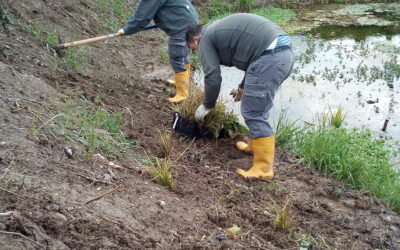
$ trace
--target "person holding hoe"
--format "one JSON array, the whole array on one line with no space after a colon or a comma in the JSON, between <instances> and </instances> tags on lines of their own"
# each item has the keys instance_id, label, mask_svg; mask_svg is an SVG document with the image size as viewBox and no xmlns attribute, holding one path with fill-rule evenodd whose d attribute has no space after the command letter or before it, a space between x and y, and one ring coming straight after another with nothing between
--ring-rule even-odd
<instances>
[{"instance_id":1,"label":"person holding hoe","mask_svg":"<svg viewBox=\"0 0 400 250\"><path fill-rule=\"evenodd\" d=\"M136 10L129 19L127 25L117 32L124 35L130 35L140 31L153 19L158 28L162 29L169 37L168 40L168 50L170 63L175 74L175 81L168 81L176 86L176 94L173 98L169 98L170 102L176 103L188 98L190 71L190 64L188 56L189 50L185 41L185 31L188 26L198 23L198 16L195 9L190 0L139 0L136 6Z\"/></svg>"},{"instance_id":2,"label":"person holding hoe","mask_svg":"<svg viewBox=\"0 0 400 250\"><path fill-rule=\"evenodd\" d=\"M220 65L233 66L246 72L244 78L238 88L231 92L237 102L241 100L241 113L249 129L251 140L249 144L240 141L236 143L237 148L242 151L253 154L253 165L249 170L237 169L236 172L244 178L252 178L271 179L273 175L273 166L275 147L275 140L271 126L267 120L268 114L273 105L274 96L277 89L292 71L294 60L290 37L276 24L260 16L252 14L238 13L215 21L207 25L194 25L189 27L186 33L186 40L190 48L199 52L205 75L205 91L203 103L196 109L195 118L198 122L203 122L205 117L215 105L221 88L221 72Z\"/></svg>"}]
</instances>

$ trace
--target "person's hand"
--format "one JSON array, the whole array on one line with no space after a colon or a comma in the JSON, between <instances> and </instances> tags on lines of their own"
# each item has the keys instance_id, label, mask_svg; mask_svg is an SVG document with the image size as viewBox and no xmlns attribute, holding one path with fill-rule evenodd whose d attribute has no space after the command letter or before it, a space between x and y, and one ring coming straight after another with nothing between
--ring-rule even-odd
<instances>
[{"instance_id":1,"label":"person's hand","mask_svg":"<svg viewBox=\"0 0 400 250\"><path fill-rule=\"evenodd\" d=\"M230 93L234 99L234 102L239 102L241 100L243 93L243 89L241 88L236 88L238 89L233 89Z\"/></svg>"},{"instance_id":2,"label":"person's hand","mask_svg":"<svg viewBox=\"0 0 400 250\"><path fill-rule=\"evenodd\" d=\"M116 33L123 35L125 34L124 30L122 29L121 29Z\"/></svg>"},{"instance_id":3,"label":"person's hand","mask_svg":"<svg viewBox=\"0 0 400 250\"><path fill-rule=\"evenodd\" d=\"M211 110L212 109L207 109L202 103L197 109L195 112L195 120L200 123L204 123L204 118Z\"/></svg>"}]
</instances>

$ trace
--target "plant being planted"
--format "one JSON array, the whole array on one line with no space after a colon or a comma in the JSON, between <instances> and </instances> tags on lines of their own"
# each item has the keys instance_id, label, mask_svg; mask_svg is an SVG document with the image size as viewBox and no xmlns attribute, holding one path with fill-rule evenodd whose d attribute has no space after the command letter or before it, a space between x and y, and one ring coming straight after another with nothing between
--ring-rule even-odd
<instances>
[{"instance_id":1,"label":"plant being planted","mask_svg":"<svg viewBox=\"0 0 400 250\"><path fill-rule=\"evenodd\" d=\"M168 160L164 159L160 159L155 157L151 159L148 156L148 162L150 165L147 169L148 172L154 180L161 185L166 187L172 189L175 187L175 181L172 174L171 170L171 166Z\"/></svg>"},{"instance_id":2,"label":"plant being planted","mask_svg":"<svg viewBox=\"0 0 400 250\"><path fill-rule=\"evenodd\" d=\"M204 122L202 129L203 134L212 134L213 137L218 138L224 136L224 135L233 138L237 132L248 132L247 128L239 123L237 115L226 111L226 105L218 101L215 106L209 114L205 117ZM175 106L175 111L179 113L183 117L190 120L194 120L194 115L196 110L198 106L202 104L204 94L199 88L192 84L189 91L190 95L188 99L185 100L181 103Z\"/></svg>"},{"instance_id":3,"label":"plant being planted","mask_svg":"<svg viewBox=\"0 0 400 250\"><path fill-rule=\"evenodd\" d=\"M173 143L171 133L164 128L162 128L162 129L158 131L159 135L159 143L161 151L164 157L168 158L171 153L173 147Z\"/></svg>"}]
</instances>

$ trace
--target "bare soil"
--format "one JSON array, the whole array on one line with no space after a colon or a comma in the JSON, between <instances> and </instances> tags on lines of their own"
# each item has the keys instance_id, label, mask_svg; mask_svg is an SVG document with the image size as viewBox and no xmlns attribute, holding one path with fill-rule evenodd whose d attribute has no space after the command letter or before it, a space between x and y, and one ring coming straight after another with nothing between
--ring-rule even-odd
<instances>
[{"instance_id":1,"label":"bare soil","mask_svg":"<svg viewBox=\"0 0 400 250\"><path fill-rule=\"evenodd\" d=\"M234 169L251 167L252 157L234 150L235 139L201 139L193 141L174 133L172 159L180 158L172 165L177 188L169 190L153 182L136 161L142 154L142 150L128 151L110 159L123 168L112 168L84 152L84 147L46 129L46 123L59 112L71 96L87 98L94 105L114 112L128 107L132 112L132 116L125 116L124 129L130 139L137 141L137 145L153 155L160 155L157 131L163 127L171 127L173 107L165 100L175 92L163 81L172 75L169 66L161 63L159 50L166 45L159 30L143 32L127 37L90 45L90 55L87 65L79 72L68 68L60 57L54 57L52 52L28 30L28 24L51 31L56 30L66 42L109 33L96 15L98 0L45 1L5 0L2 7L13 16L8 33L0 29L0 212L17 211L15 216L0 216L0 249L279 249L295 249L301 247L312 249L400 249L400 217L381 202L365 193L352 190L328 176L301 164L287 153L279 150L275 157L275 181L246 181L236 176ZM274 214L286 205L293 224L290 229L280 230L274 227ZM67 158L62 149L66 146L73 146L77 151L73 158ZM241 227L241 233L233 237L225 232L234 225ZM40 133L32 133L33 128L42 128ZM101 178L112 174L114 178Z\"/></svg>"}]
</instances>

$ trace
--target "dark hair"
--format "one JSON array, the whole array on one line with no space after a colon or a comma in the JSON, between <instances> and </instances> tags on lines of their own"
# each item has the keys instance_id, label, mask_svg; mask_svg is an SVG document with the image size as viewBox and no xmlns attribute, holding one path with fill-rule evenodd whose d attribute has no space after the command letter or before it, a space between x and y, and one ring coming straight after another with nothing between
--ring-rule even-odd
<instances>
[{"instance_id":1,"label":"dark hair","mask_svg":"<svg viewBox=\"0 0 400 250\"><path fill-rule=\"evenodd\" d=\"M194 41L194 37L200 35L200 34L202 30L203 25L201 24L195 24L197 25L192 25L187 28L186 33L186 42L188 43L192 43Z\"/></svg>"}]
</instances>

